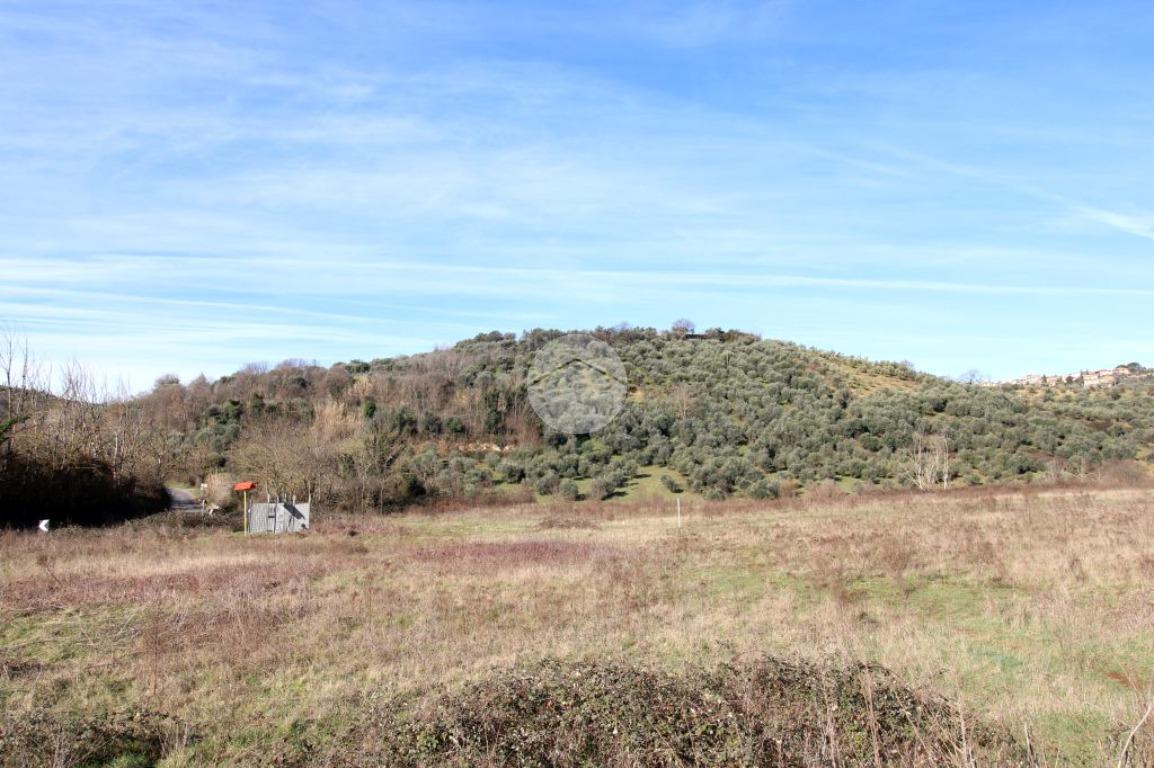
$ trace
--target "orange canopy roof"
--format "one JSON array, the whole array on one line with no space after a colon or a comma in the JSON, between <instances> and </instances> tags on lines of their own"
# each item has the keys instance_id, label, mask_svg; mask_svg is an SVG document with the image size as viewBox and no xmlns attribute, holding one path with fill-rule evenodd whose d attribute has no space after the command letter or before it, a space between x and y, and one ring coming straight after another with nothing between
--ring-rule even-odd
<instances>
[{"instance_id":1,"label":"orange canopy roof","mask_svg":"<svg viewBox=\"0 0 1154 768\"><path fill-rule=\"evenodd\" d=\"M233 487L234 491L245 491L254 490L256 486L255 482L251 481L244 481L236 483Z\"/></svg>"}]
</instances>

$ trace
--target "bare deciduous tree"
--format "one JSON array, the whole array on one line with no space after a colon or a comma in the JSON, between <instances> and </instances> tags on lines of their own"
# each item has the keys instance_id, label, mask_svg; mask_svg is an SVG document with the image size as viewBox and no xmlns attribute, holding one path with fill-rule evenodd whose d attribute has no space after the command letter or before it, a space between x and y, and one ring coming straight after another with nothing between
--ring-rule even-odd
<instances>
[{"instance_id":1,"label":"bare deciduous tree","mask_svg":"<svg viewBox=\"0 0 1154 768\"><path fill-rule=\"evenodd\" d=\"M959 380L963 383L971 385L977 384L988 380L989 377L987 376L981 371L977 369L970 369L961 375Z\"/></svg>"},{"instance_id":2,"label":"bare deciduous tree","mask_svg":"<svg viewBox=\"0 0 1154 768\"><path fill-rule=\"evenodd\" d=\"M919 432L915 434L913 450L910 459L909 472L916 487L921 490L928 491L940 484L948 490L950 474L950 450L947 436Z\"/></svg>"},{"instance_id":3,"label":"bare deciduous tree","mask_svg":"<svg viewBox=\"0 0 1154 768\"><path fill-rule=\"evenodd\" d=\"M166 466L157 462L151 438L155 433L140 404L123 393L113 398L78 364L67 365L54 379L56 393L50 393L47 380L29 352L27 344L10 335L0 335L0 425L17 420L22 426L18 431L8 427L0 464L0 494L5 502L0 508L1 518L22 526L35 519L36 513L47 513L83 524L106 522L161 509L167 501L162 482Z\"/></svg>"},{"instance_id":4,"label":"bare deciduous tree","mask_svg":"<svg viewBox=\"0 0 1154 768\"><path fill-rule=\"evenodd\" d=\"M307 428L301 425L279 420L275 421L270 420L255 425L231 448L232 460L238 471L260 484L263 490L273 495L284 496L298 493L303 495L311 492L317 476L317 468L309 456Z\"/></svg>"},{"instance_id":5,"label":"bare deciduous tree","mask_svg":"<svg viewBox=\"0 0 1154 768\"><path fill-rule=\"evenodd\" d=\"M0 335L0 385L3 389L2 396L4 420L10 422L15 419L29 416L43 404L43 390L46 389L41 366L32 355L27 340L10 331L2 331Z\"/></svg>"},{"instance_id":6,"label":"bare deciduous tree","mask_svg":"<svg viewBox=\"0 0 1154 768\"><path fill-rule=\"evenodd\" d=\"M696 397L693 388L687 383L682 382L672 385L670 391L669 398L674 407L677 414L678 418L684 420L692 413L696 406Z\"/></svg>"}]
</instances>

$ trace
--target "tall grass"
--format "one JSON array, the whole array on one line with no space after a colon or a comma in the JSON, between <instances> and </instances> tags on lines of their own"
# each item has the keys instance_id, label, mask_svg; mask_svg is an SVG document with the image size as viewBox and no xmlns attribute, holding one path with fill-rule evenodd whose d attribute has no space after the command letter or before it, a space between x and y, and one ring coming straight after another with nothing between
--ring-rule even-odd
<instances>
[{"instance_id":1,"label":"tall grass","mask_svg":"<svg viewBox=\"0 0 1154 768\"><path fill-rule=\"evenodd\" d=\"M356 765L358 744L400 738L382 713L443 712L425 724L455 721L448 708L526 664L551 663L609 665L690 680L703 669L755 663L768 655L817 669L842 669L861 663L887 668L901 689L949 701L960 721L1013 736L1015 753L1041 766L1151 764L1151 723L1141 720L1154 696L1154 518L1149 490L1053 489L1039 492L919 494L685 504L680 528L667 502L493 506L468 510L420 511L393 517L318 517L316 529L305 535L247 538L223 529L185 527L174 517L112 529L0 534L0 696L8 735L0 750L9 765L77 765L85 730L99 726L111 748L168 765ZM150 724L145 734L111 725L134 718Z\"/></svg>"}]
</instances>

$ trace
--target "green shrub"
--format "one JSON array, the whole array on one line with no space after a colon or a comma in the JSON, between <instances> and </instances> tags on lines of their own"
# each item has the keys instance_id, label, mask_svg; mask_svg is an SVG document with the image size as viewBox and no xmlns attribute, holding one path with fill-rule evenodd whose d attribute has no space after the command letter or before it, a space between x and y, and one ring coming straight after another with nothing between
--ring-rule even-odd
<instances>
[{"instance_id":1,"label":"green shrub","mask_svg":"<svg viewBox=\"0 0 1154 768\"><path fill-rule=\"evenodd\" d=\"M760 479L751 485L748 490L748 495L752 498L761 500L778 498L779 492L779 486L764 479Z\"/></svg>"},{"instance_id":2,"label":"green shrub","mask_svg":"<svg viewBox=\"0 0 1154 768\"><path fill-rule=\"evenodd\" d=\"M1003 727L967 719L964 736L953 706L945 701L910 690L883 669L861 665L825 668L763 659L671 674L624 663L547 661L490 676L413 713L400 703L382 709L376 719L375 754L363 755L360 764L397 766L468 765L576 768L580 766L696 766L700 768L830 765L828 745L836 739L838 764L847 768L873 768L878 765L911 768L955 764L958 743L966 743L974 765L1000 766L1022 765L1025 756Z\"/></svg>"},{"instance_id":3,"label":"green shrub","mask_svg":"<svg viewBox=\"0 0 1154 768\"><path fill-rule=\"evenodd\" d=\"M560 481L557 488L557 496L563 500L568 501L577 501L579 494L579 490L576 482L571 479L567 478Z\"/></svg>"}]
</instances>

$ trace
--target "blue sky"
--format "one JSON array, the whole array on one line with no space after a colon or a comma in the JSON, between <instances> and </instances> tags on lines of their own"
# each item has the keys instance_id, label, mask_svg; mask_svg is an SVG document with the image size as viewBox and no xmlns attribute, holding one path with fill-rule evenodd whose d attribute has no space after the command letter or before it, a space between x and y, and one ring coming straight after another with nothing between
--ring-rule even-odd
<instances>
[{"instance_id":1,"label":"blue sky","mask_svg":"<svg viewBox=\"0 0 1154 768\"><path fill-rule=\"evenodd\" d=\"M1154 7L1148 3L727 1L555 2L198 2L194 0L0 0L0 324L25 335L40 356L57 365L75 359L140 390L162 373L219 376L251 361L363 359L421 351L489 330L633 324L666 327L680 317L879 359L908 359L924 370L953 376L975 367L994 377L1154 360Z\"/></svg>"}]
</instances>

